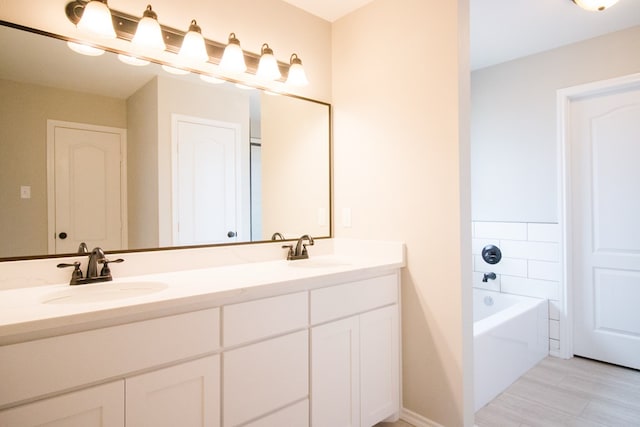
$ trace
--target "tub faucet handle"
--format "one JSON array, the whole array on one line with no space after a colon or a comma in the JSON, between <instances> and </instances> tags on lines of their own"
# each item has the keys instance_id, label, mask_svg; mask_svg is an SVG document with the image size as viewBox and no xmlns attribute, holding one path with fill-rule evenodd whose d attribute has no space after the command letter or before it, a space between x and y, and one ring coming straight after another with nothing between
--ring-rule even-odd
<instances>
[{"instance_id":1,"label":"tub faucet handle","mask_svg":"<svg viewBox=\"0 0 640 427\"><path fill-rule=\"evenodd\" d=\"M489 272L491 273L484 273L483 276L482 282L487 283L489 279L490 280L495 280L497 276L496 275L494 272Z\"/></svg>"}]
</instances>

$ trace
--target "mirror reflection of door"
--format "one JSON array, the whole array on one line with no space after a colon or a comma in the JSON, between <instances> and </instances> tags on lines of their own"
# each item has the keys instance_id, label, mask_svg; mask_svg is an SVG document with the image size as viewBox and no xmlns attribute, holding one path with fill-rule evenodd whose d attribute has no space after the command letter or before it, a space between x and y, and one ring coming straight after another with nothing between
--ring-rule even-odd
<instances>
[{"instance_id":1,"label":"mirror reflection of door","mask_svg":"<svg viewBox=\"0 0 640 427\"><path fill-rule=\"evenodd\" d=\"M49 166L48 179L49 221L49 253L75 253L82 241L92 248L98 246L106 250L127 249L126 224L126 168L123 161L126 150L126 130L78 123L54 121L50 120L48 124L48 162Z\"/></svg>"},{"instance_id":2,"label":"mirror reflection of door","mask_svg":"<svg viewBox=\"0 0 640 427\"><path fill-rule=\"evenodd\" d=\"M239 176L240 125L236 124L174 114L172 121L173 135L174 176L173 211L173 245L189 245L236 242L244 239L241 223L239 201Z\"/></svg>"}]
</instances>

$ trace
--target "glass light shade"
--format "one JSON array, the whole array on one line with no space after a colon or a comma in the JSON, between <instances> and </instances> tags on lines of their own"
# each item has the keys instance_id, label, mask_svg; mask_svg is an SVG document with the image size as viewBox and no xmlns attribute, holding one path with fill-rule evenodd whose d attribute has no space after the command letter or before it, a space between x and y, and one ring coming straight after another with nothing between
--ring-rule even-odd
<instances>
[{"instance_id":1,"label":"glass light shade","mask_svg":"<svg viewBox=\"0 0 640 427\"><path fill-rule=\"evenodd\" d=\"M209 57L207 52L204 38L201 34L200 27L196 25L196 20L192 20L189 30L184 37L178 56L181 61L185 61L191 63L203 63L208 61Z\"/></svg>"},{"instance_id":2,"label":"glass light shade","mask_svg":"<svg viewBox=\"0 0 640 427\"><path fill-rule=\"evenodd\" d=\"M246 71L246 66L244 58L244 54L240 46L240 41L236 38L234 33L231 33L229 37L229 41L223 53L219 66L221 71L234 74L238 73L242 73Z\"/></svg>"},{"instance_id":3,"label":"glass light shade","mask_svg":"<svg viewBox=\"0 0 640 427\"><path fill-rule=\"evenodd\" d=\"M151 62L139 58L127 55L119 54L118 55L118 59L122 62L129 65L138 66L145 66L149 64Z\"/></svg>"},{"instance_id":4,"label":"glass light shade","mask_svg":"<svg viewBox=\"0 0 640 427\"><path fill-rule=\"evenodd\" d=\"M164 51L166 47L163 37L160 25L157 20L157 15L151 9L150 4L145 11L143 17L138 23L137 29L132 41L132 43L136 48L154 51Z\"/></svg>"},{"instance_id":5,"label":"glass light shade","mask_svg":"<svg viewBox=\"0 0 640 427\"><path fill-rule=\"evenodd\" d=\"M606 9L612 6L618 2L618 0L573 0L576 4L586 10L591 11L601 11Z\"/></svg>"},{"instance_id":6,"label":"glass light shade","mask_svg":"<svg viewBox=\"0 0 640 427\"><path fill-rule=\"evenodd\" d=\"M226 82L225 80L221 79L215 77L202 74L200 74L200 79L204 81L205 82L213 84L221 84Z\"/></svg>"},{"instance_id":7,"label":"glass light shade","mask_svg":"<svg viewBox=\"0 0 640 427\"><path fill-rule=\"evenodd\" d=\"M77 28L87 33L103 38L112 39L116 38L116 34L113 25L111 13L106 3L98 0L92 0L86 4L81 18L77 25Z\"/></svg>"},{"instance_id":8,"label":"glass light shade","mask_svg":"<svg viewBox=\"0 0 640 427\"><path fill-rule=\"evenodd\" d=\"M308 80L301 61L294 52L291 57L290 64L291 64L288 72L288 76L286 84L294 86L305 86L309 84Z\"/></svg>"},{"instance_id":9,"label":"glass light shade","mask_svg":"<svg viewBox=\"0 0 640 427\"><path fill-rule=\"evenodd\" d=\"M262 47L262 51L256 75L258 78L266 80L276 80L282 77L278 65L277 61L272 51L266 43Z\"/></svg>"},{"instance_id":10,"label":"glass light shade","mask_svg":"<svg viewBox=\"0 0 640 427\"><path fill-rule=\"evenodd\" d=\"M100 56L106 52L102 49L97 48L83 44L74 42L68 41L67 46L72 50L77 53L88 56Z\"/></svg>"}]
</instances>

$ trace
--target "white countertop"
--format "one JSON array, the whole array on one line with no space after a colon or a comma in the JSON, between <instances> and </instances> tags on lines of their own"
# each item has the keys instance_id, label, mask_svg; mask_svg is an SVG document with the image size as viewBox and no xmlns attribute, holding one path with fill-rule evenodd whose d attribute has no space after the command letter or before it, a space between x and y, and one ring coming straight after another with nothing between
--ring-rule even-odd
<instances>
[{"instance_id":1,"label":"white countertop","mask_svg":"<svg viewBox=\"0 0 640 427\"><path fill-rule=\"evenodd\" d=\"M117 278L110 282L70 287L68 283L12 289L0 291L0 346L29 340L172 314L304 290L372 277L404 266L403 244L389 246L389 251L376 252L373 256L368 250L360 255L330 255L312 256L307 260L289 261L281 260L240 264ZM125 283L158 282L167 286L160 290L143 295L95 302L69 303L44 303L59 292L81 292L97 286L104 287Z\"/></svg>"}]
</instances>

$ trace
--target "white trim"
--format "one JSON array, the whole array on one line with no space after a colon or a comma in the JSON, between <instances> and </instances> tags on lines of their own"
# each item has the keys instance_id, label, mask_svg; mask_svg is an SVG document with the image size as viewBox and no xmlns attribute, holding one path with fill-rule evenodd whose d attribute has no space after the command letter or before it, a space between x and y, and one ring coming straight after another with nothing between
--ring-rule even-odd
<instances>
[{"instance_id":1,"label":"white trim","mask_svg":"<svg viewBox=\"0 0 640 427\"><path fill-rule=\"evenodd\" d=\"M414 412L405 408L401 408L401 414L400 418L404 421L411 424L416 427L445 427L440 424Z\"/></svg>"},{"instance_id":2,"label":"white trim","mask_svg":"<svg viewBox=\"0 0 640 427\"><path fill-rule=\"evenodd\" d=\"M570 221L571 215L571 171L570 167L571 153L571 140L569 119L570 115L571 101L583 97L596 95L607 92L613 89L623 89L640 84L640 73L561 89L557 91L557 106L558 126L557 130L558 144L558 216L561 235L560 243L562 258L561 296L560 333L560 350L553 354L566 359L573 357L573 290L571 273L572 269L572 245L572 233Z\"/></svg>"},{"instance_id":3,"label":"white trim","mask_svg":"<svg viewBox=\"0 0 640 427\"><path fill-rule=\"evenodd\" d=\"M54 120L47 120L46 160L47 172L47 218L48 223L47 234L47 238L48 254L55 254L55 235L56 231L55 218L55 152L54 148L55 138L55 128L60 127L99 132L112 133L120 135L120 166L121 226L121 250L128 250L128 216L127 175L127 129L121 128L95 125L83 123Z\"/></svg>"},{"instance_id":4,"label":"white trim","mask_svg":"<svg viewBox=\"0 0 640 427\"><path fill-rule=\"evenodd\" d=\"M221 121L173 113L171 116L171 149L172 205L171 225L172 229L171 233L173 245L179 239L177 222L179 210L178 198L174 196L178 193L178 122L182 121L192 123L231 129L234 131L235 139L235 153L236 219L236 242L247 241L245 225L242 216L242 196L243 192L242 167L242 129L239 123Z\"/></svg>"}]
</instances>

